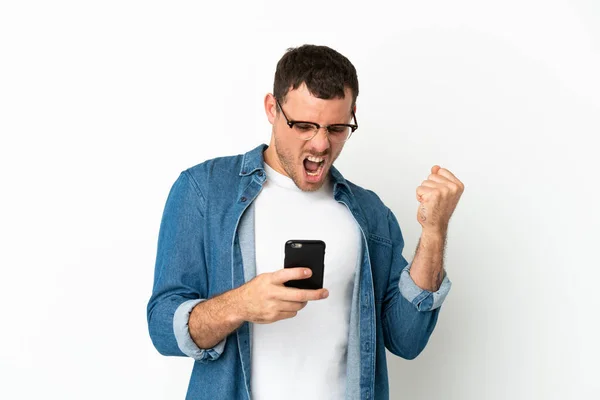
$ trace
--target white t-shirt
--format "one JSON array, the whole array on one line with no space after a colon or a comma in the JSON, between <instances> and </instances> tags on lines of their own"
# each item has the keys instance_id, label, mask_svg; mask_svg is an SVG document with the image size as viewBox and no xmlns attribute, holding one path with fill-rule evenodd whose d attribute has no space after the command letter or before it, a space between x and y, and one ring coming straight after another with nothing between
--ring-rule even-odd
<instances>
[{"instance_id":1,"label":"white t-shirt","mask_svg":"<svg viewBox=\"0 0 600 400\"><path fill-rule=\"evenodd\" d=\"M253 398L258 400L324 399L342 399L345 393L346 363L349 322L355 271L361 256L361 232L346 205L337 202L333 197L333 187L329 180L316 192L302 192L290 178L280 174L265 164L267 179L260 194L255 201L255 233L257 274L283 269L285 242L292 239L323 240L326 244L324 287L329 290L329 298L310 302L294 318L282 320L271 324L253 324L251 381Z\"/></svg>"}]
</instances>

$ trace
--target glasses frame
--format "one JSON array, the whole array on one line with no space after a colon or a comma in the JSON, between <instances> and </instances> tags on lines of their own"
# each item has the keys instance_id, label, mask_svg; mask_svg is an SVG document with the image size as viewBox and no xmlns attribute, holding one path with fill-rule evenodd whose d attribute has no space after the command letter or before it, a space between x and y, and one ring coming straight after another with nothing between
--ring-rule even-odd
<instances>
[{"instance_id":1,"label":"glasses frame","mask_svg":"<svg viewBox=\"0 0 600 400\"><path fill-rule=\"evenodd\" d=\"M292 129L295 124L306 124L311 125L315 128L315 132L310 138L306 139L299 138L297 139L308 141L312 140L318 133L321 128L325 128L326 133L328 137L330 137L330 133L329 129L332 127L338 127L342 126L351 128L351 132L345 140L338 142L341 143L346 142L358 128L358 125L354 110L350 110L355 124L333 124L322 126L317 123L309 121L302 121L290 120L287 116L282 107L278 99L276 98L276 102L284 117L289 128Z\"/></svg>"}]
</instances>

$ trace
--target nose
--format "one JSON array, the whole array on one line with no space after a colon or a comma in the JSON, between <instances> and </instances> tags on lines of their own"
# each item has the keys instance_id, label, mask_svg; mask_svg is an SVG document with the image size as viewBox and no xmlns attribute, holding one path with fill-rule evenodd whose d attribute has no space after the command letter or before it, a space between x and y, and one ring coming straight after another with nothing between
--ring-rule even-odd
<instances>
[{"instance_id":1,"label":"nose","mask_svg":"<svg viewBox=\"0 0 600 400\"><path fill-rule=\"evenodd\" d=\"M310 143L312 148L317 152L321 153L328 149L330 146L327 130L325 127L320 127L315 136L311 139ZM321 133L322 130L322 135Z\"/></svg>"}]
</instances>

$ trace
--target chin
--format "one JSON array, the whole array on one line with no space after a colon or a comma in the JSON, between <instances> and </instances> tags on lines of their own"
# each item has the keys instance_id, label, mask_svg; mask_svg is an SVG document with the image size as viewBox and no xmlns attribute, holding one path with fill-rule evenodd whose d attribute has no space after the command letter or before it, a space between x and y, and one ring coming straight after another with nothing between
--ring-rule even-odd
<instances>
[{"instance_id":1,"label":"chin","mask_svg":"<svg viewBox=\"0 0 600 400\"><path fill-rule=\"evenodd\" d=\"M302 191L316 191L320 189L323 185L325 183L325 179L328 173L329 168L323 165L317 172L316 174L309 174L304 167L301 167L299 175L299 179L294 180L296 184Z\"/></svg>"}]
</instances>

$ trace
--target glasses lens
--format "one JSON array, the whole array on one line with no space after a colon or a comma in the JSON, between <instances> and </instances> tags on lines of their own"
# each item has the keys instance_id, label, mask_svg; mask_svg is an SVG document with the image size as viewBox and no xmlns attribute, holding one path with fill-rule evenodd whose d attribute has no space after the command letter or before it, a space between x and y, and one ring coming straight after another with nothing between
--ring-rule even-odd
<instances>
[{"instance_id":1,"label":"glasses lens","mask_svg":"<svg viewBox=\"0 0 600 400\"><path fill-rule=\"evenodd\" d=\"M331 125L329 128L329 136L332 141L339 142L343 142L350 138L351 133L351 129L349 126L341 125Z\"/></svg>"},{"instance_id":2,"label":"glasses lens","mask_svg":"<svg viewBox=\"0 0 600 400\"><path fill-rule=\"evenodd\" d=\"M311 138L316 134L317 128L315 125L308 123L295 123L293 127L294 130L299 138L302 139L307 140Z\"/></svg>"}]
</instances>

